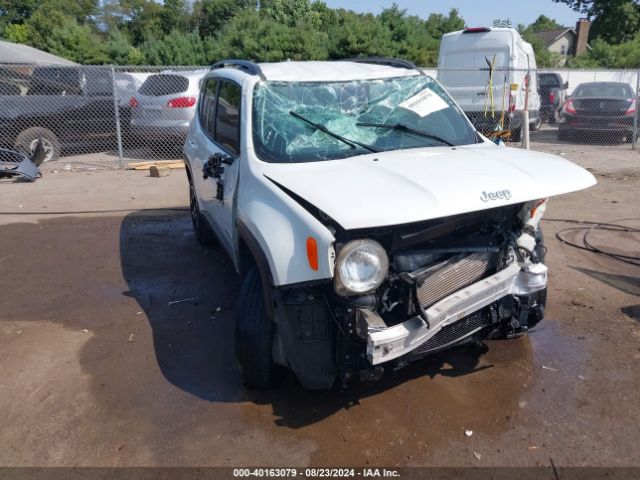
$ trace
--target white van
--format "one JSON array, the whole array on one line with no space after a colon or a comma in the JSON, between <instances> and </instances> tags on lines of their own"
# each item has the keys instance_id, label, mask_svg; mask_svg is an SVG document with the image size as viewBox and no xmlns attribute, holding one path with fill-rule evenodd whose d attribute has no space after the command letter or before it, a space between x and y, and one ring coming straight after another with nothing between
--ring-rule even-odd
<instances>
[{"instance_id":1,"label":"white van","mask_svg":"<svg viewBox=\"0 0 640 480\"><path fill-rule=\"evenodd\" d=\"M537 66L532 46L522 38L514 28L486 28L482 27L453 32L443 35L440 48L438 63L438 79L453 97L478 129L482 131L493 130L504 109L505 113L506 127L512 130L511 141L520 140L526 93L525 77L529 72L530 84L528 104L530 124L534 130L540 123L539 115L540 101L536 74ZM490 63L493 63L493 74L492 89L489 89Z\"/></svg>"}]
</instances>

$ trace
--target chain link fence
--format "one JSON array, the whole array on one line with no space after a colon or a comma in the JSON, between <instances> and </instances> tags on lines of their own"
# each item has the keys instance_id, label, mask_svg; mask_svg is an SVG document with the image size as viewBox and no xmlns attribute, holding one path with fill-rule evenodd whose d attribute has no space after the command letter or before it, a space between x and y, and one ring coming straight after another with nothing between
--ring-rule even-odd
<instances>
[{"instance_id":1,"label":"chain link fence","mask_svg":"<svg viewBox=\"0 0 640 480\"><path fill-rule=\"evenodd\" d=\"M124 166L131 162L155 160L179 160L189 124L196 112L200 81L209 67L176 67L17 65L0 66L0 146L31 151L42 138L47 154L45 169L68 169L70 163L79 168L111 168ZM438 79L482 133L513 146L530 143L532 149L541 144L602 144L635 149L638 137L638 90L640 71L570 70L518 70L482 67L471 69L425 69L426 73Z\"/></svg>"}]
</instances>

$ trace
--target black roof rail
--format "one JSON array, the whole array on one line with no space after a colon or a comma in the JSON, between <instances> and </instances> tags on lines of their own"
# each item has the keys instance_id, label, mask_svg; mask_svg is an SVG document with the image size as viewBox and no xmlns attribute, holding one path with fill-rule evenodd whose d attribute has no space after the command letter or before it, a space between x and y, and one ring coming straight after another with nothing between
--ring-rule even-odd
<instances>
[{"instance_id":1,"label":"black roof rail","mask_svg":"<svg viewBox=\"0 0 640 480\"><path fill-rule=\"evenodd\" d=\"M388 57L356 57L354 58L343 59L342 61L349 61L359 63L366 63L373 64L390 66L399 68L403 68L418 71L421 75L425 75L425 73L413 63L407 60Z\"/></svg>"},{"instance_id":2,"label":"black roof rail","mask_svg":"<svg viewBox=\"0 0 640 480\"><path fill-rule=\"evenodd\" d=\"M263 73L258 64L250 61L234 59L229 59L214 63L211 67L210 71L211 70L230 67L231 68L235 68L241 70L250 75L258 75L261 80L265 81L266 79Z\"/></svg>"}]
</instances>

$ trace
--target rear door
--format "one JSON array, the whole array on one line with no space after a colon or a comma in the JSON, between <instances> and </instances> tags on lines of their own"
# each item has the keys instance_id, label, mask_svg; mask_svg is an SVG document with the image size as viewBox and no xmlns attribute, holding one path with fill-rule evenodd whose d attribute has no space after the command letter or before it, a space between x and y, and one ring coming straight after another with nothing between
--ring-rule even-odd
<instances>
[{"instance_id":1,"label":"rear door","mask_svg":"<svg viewBox=\"0 0 640 480\"><path fill-rule=\"evenodd\" d=\"M438 67L438 79L465 112L472 110L479 90L476 85L475 46L477 37L473 34L461 34L443 36Z\"/></svg>"},{"instance_id":2,"label":"rear door","mask_svg":"<svg viewBox=\"0 0 640 480\"><path fill-rule=\"evenodd\" d=\"M492 32L472 34L477 37L474 63L477 73L474 80L476 93L473 97L473 111L485 111L489 114L494 113L498 115L504 109L508 109L511 57L511 36L509 32L499 31L490 31ZM493 68L493 75L491 79L491 68Z\"/></svg>"},{"instance_id":3,"label":"rear door","mask_svg":"<svg viewBox=\"0 0 640 480\"><path fill-rule=\"evenodd\" d=\"M494 31L485 29L470 32L444 36L438 69L438 75L439 79L465 112L484 112L486 105L490 114L492 105L496 113L501 112L505 81L509 82L508 74L505 70L509 68L511 49L508 32ZM490 68L489 63L493 64L494 72L492 86L493 96L490 95L489 86ZM508 90L505 104L508 108Z\"/></svg>"}]
</instances>

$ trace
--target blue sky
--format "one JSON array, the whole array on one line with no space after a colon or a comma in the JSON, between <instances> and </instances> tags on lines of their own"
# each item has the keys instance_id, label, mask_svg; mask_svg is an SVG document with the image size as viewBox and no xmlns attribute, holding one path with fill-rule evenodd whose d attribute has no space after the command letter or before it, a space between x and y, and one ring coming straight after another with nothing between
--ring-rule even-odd
<instances>
[{"instance_id":1,"label":"blue sky","mask_svg":"<svg viewBox=\"0 0 640 480\"><path fill-rule=\"evenodd\" d=\"M398 5L409 13L425 18L431 13L441 13L446 14L452 8L457 8L468 26L490 26L495 18L510 18L514 26L520 23L527 24L531 23L541 14L553 18L561 24L567 26L574 26L580 15L565 5L548 0L457 0L453 1L447 0L430 1L426 0L395 0ZM390 0L324 0L330 7L340 7L359 12L367 12L378 13L384 8L394 3Z\"/></svg>"}]
</instances>

